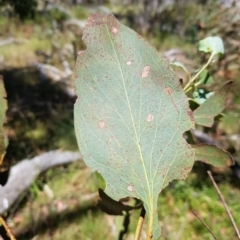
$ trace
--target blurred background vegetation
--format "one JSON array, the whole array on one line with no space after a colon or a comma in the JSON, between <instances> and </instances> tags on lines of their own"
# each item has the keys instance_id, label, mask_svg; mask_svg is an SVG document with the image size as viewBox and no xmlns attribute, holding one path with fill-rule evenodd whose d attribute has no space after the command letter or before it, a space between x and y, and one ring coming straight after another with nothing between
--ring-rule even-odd
<instances>
[{"instance_id":1,"label":"blurred background vegetation","mask_svg":"<svg viewBox=\"0 0 240 240\"><path fill-rule=\"evenodd\" d=\"M236 0L151 0L4 0L0 0L0 73L3 77L8 97L8 105L6 130L9 141L9 145L2 170L20 161L54 149L77 150L73 121L73 105L76 99L73 87L74 71L77 54L86 48L81 38L87 17L92 13L113 14L123 23L132 28L144 37L172 62L178 61L184 64L192 74L208 59L197 51L197 42L208 36L220 36L224 42L226 53L219 63L213 65L210 70L215 82L213 88L218 87L228 80L234 80L234 85L224 117L210 129L198 128L233 153L236 161L240 163L240 16L240 2ZM81 161L73 164L52 169L37 178L28 191L24 192L6 214L8 223L18 240L39 239L118 239L124 220L124 216L109 216L96 207L96 193L99 187L104 188L104 182L98 174L91 172ZM196 210L220 240L236 239L232 225L203 167L197 162L187 180L174 182L164 190L159 199L159 220L163 230L162 239L169 240L214 239L191 212ZM235 218L237 224L240 228L240 170L236 167L232 169L212 169L216 180ZM132 239L139 212L131 213L129 230L123 239ZM181 70L175 69L176 75L184 81L186 77ZM47 194L46 185L54 195Z\"/></svg>"}]
</instances>

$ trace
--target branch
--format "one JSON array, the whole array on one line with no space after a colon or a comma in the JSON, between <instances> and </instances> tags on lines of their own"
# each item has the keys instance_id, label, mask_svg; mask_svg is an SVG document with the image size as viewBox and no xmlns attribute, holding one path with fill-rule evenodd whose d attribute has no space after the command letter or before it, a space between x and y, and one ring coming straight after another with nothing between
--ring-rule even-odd
<instances>
[{"instance_id":1,"label":"branch","mask_svg":"<svg viewBox=\"0 0 240 240\"><path fill-rule=\"evenodd\" d=\"M209 227L207 225L199 216L196 211L192 211L192 212L204 226L210 233L213 237L215 240L217 240L217 238L213 233Z\"/></svg>"},{"instance_id":2,"label":"branch","mask_svg":"<svg viewBox=\"0 0 240 240\"><path fill-rule=\"evenodd\" d=\"M0 214L9 209L11 206L17 199L21 193L29 187L37 176L41 173L55 166L69 163L74 162L78 160L82 160L82 155L78 152L73 152L67 151L63 152L59 150L55 150L57 151L52 151L42 154L31 159L22 160L21 162L14 166L10 170L9 177L7 182L5 186L0 186Z\"/></svg>"},{"instance_id":3,"label":"branch","mask_svg":"<svg viewBox=\"0 0 240 240\"><path fill-rule=\"evenodd\" d=\"M214 179L210 171L207 171L208 174L218 194L220 198L221 202L222 202L229 217L231 221L237 235L238 239L240 239L240 234L236 224L231 213L229 207L228 209L228 205L227 205L223 196Z\"/></svg>"}]
</instances>

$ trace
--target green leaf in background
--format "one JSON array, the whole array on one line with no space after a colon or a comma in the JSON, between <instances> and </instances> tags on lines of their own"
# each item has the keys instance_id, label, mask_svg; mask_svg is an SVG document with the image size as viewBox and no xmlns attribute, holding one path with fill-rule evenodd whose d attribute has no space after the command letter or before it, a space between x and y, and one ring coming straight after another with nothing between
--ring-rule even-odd
<instances>
[{"instance_id":1,"label":"green leaf in background","mask_svg":"<svg viewBox=\"0 0 240 240\"><path fill-rule=\"evenodd\" d=\"M222 87L221 87L219 91L215 92L214 95L210 96L205 102L196 109L193 113L196 124L203 125L201 126L211 127L213 123L214 117L221 113L226 106L226 104L228 96L229 89L232 83L231 81L227 83Z\"/></svg>"},{"instance_id":2,"label":"green leaf in background","mask_svg":"<svg viewBox=\"0 0 240 240\"><path fill-rule=\"evenodd\" d=\"M195 152L183 137L183 133L194 128L194 122L191 111L188 106L188 100L167 61L147 42L136 33L118 22L113 15L104 16L92 14L87 23L83 38L87 46L87 50L78 56L76 67L76 90L78 98L74 107L74 117L75 127L78 144L87 165L101 173L106 182L106 193L115 200L128 196L134 197L142 200L148 217L148 239L159 239L160 233L157 211L157 201L159 193L174 179L185 179L193 165Z\"/></svg>"},{"instance_id":3,"label":"green leaf in background","mask_svg":"<svg viewBox=\"0 0 240 240\"><path fill-rule=\"evenodd\" d=\"M202 51L208 53L212 53L212 55L219 55L221 56L224 52L224 47L223 42L221 38L216 36L217 37L208 37L200 41L199 42L199 51Z\"/></svg>"},{"instance_id":4,"label":"green leaf in background","mask_svg":"<svg viewBox=\"0 0 240 240\"><path fill-rule=\"evenodd\" d=\"M208 71L207 70L203 70L200 74L199 78L200 78L198 83L199 85L202 84L206 85L208 84L212 84L214 82L212 77L210 75Z\"/></svg>"},{"instance_id":5,"label":"green leaf in background","mask_svg":"<svg viewBox=\"0 0 240 240\"><path fill-rule=\"evenodd\" d=\"M188 75L189 77L190 75L190 74L186 67L181 63L176 61L174 63L173 61L170 65L178 67L182 69L184 70L182 71L185 71Z\"/></svg>"},{"instance_id":6,"label":"green leaf in background","mask_svg":"<svg viewBox=\"0 0 240 240\"><path fill-rule=\"evenodd\" d=\"M235 165L232 157L231 154L230 154L224 150L217 147L213 145L203 144L192 144L194 145L190 145L196 150L195 159L197 161L202 161L202 162L210 164L216 167L223 167Z\"/></svg>"},{"instance_id":7,"label":"green leaf in background","mask_svg":"<svg viewBox=\"0 0 240 240\"><path fill-rule=\"evenodd\" d=\"M8 146L8 142L4 132L3 125L5 123L6 119L6 113L7 107L6 94L5 90L2 76L0 74L0 164L1 164L5 155L7 144Z\"/></svg>"}]
</instances>

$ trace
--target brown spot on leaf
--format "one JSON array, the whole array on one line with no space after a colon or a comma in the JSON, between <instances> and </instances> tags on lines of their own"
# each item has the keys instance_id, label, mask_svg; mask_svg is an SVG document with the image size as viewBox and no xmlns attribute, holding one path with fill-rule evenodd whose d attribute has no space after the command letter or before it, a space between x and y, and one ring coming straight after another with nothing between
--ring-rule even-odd
<instances>
[{"instance_id":1,"label":"brown spot on leaf","mask_svg":"<svg viewBox=\"0 0 240 240\"><path fill-rule=\"evenodd\" d=\"M187 113L190 117L192 122L193 121L194 121L193 113L190 109L188 112L187 110Z\"/></svg>"},{"instance_id":2,"label":"brown spot on leaf","mask_svg":"<svg viewBox=\"0 0 240 240\"><path fill-rule=\"evenodd\" d=\"M154 116L151 114L150 113L147 117L147 122L152 122L154 120Z\"/></svg>"},{"instance_id":3,"label":"brown spot on leaf","mask_svg":"<svg viewBox=\"0 0 240 240\"><path fill-rule=\"evenodd\" d=\"M171 88L167 87L163 89L164 93L169 94L167 95L171 95L173 91Z\"/></svg>"},{"instance_id":4,"label":"brown spot on leaf","mask_svg":"<svg viewBox=\"0 0 240 240\"><path fill-rule=\"evenodd\" d=\"M132 64L132 61L128 60L130 61L127 61L126 63L128 66Z\"/></svg>"},{"instance_id":5,"label":"brown spot on leaf","mask_svg":"<svg viewBox=\"0 0 240 240\"><path fill-rule=\"evenodd\" d=\"M104 121L100 121L98 125L99 125L100 128L107 128L107 126L105 122Z\"/></svg>"},{"instance_id":6,"label":"brown spot on leaf","mask_svg":"<svg viewBox=\"0 0 240 240\"><path fill-rule=\"evenodd\" d=\"M185 172L189 172L190 171L192 167L185 167L183 168Z\"/></svg>"},{"instance_id":7,"label":"brown spot on leaf","mask_svg":"<svg viewBox=\"0 0 240 240\"><path fill-rule=\"evenodd\" d=\"M170 96L171 101L177 111L179 112L179 111L176 104L175 103L171 95L173 92L172 88L167 87L166 86L163 90L164 93Z\"/></svg>"},{"instance_id":8,"label":"brown spot on leaf","mask_svg":"<svg viewBox=\"0 0 240 240\"><path fill-rule=\"evenodd\" d=\"M150 70L150 66L145 66L143 69L142 73L141 74L142 79L143 78L147 78L149 74Z\"/></svg>"}]
</instances>

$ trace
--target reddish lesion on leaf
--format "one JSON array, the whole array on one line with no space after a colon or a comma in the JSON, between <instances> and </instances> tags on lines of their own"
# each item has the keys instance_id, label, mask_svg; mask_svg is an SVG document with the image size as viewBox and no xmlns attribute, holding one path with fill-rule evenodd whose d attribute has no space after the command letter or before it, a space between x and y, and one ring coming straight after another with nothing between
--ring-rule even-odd
<instances>
[{"instance_id":1,"label":"reddish lesion on leaf","mask_svg":"<svg viewBox=\"0 0 240 240\"><path fill-rule=\"evenodd\" d=\"M171 95L173 91L172 88L167 87L163 89L164 93L168 94L166 95Z\"/></svg>"},{"instance_id":2,"label":"reddish lesion on leaf","mask_svg":"<svg viewBox=\"0 0 240 240\"><path fill-rule=\"evenodd\" d=\"M194 123L194 119L193 112L191 110L188 110L187 113L189 116L192 122L193 121Z\"/></svg>"},{"instance_id":3,"label":"reddish lesion on leaf","mask_svg":"<svg viewBox=\"0 0 240 240\"><path fill-rule=\"evenodd\" d=\"M171 101L177 111L179 112L179 111L171 95L172 95L173 91L172 88L168 87L165 87L163 90L164 93L170 96Z\"/></svg>"}]
</instances>

